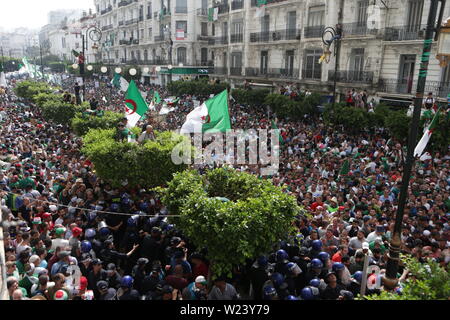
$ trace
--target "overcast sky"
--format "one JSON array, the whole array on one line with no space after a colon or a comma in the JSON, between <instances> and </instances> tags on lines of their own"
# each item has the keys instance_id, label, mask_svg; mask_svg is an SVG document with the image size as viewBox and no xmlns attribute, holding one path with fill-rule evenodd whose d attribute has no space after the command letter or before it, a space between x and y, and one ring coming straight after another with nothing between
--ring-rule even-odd
<instances>
[{"instance_id":1,"label":"overcast sky","mask_svg":"<svg viewBox=\"0 0 450 320\"><path fill-rule=\"evenodd\" d=\"M0 0L0 27L7 29L12 29L20 27L25 27L33 29L38 29L46 24L47 24L47 15L49 11L61 9L82 9L88 11L89 7L94 10L94 0Z\"/></svg>"}]
</instances>

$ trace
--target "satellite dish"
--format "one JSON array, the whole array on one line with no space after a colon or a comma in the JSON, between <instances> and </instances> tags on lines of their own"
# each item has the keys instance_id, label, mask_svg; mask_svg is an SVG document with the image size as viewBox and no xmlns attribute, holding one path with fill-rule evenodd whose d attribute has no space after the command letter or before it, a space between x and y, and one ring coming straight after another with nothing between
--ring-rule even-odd
<instances>
[{"instance_id":1,"label":"satellite dish","mask_svg":"<svg viewBox=\"0 0 450 320\"><path fill-rule=\"evenodd\" d=\"M377 5L369 5L367 8L367 13L368 17L367 22L367 29L370 30L375 30L380 29L381 17L381 10L379 6Z\"/></svg>"}]
</instances>

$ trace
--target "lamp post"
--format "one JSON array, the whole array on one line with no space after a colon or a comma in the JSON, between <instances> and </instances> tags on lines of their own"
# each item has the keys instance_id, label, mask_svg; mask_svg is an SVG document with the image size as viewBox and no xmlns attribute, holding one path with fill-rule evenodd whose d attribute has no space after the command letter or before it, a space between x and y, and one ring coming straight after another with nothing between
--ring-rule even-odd
<instances>
[{"instance_id":1,"label":"lamp post","mask_svg":"<svg viewBox=\"0 0 450 320\"><path fill-rule=\"evenodd\" d=\"M419 74L418 79L416 95L414 99L414 110L408 138L408 144L406 161L403 170L402 183L399 198L393 233L389 247L389 251L385 277L383 279L383 285L388 290L393 290L396 286L398 281L397 276L401 243L401 229L404 211L412 168L415 159L413 154L417 140L421 110L431 49L434 33L436 32L435 41L437 39L445 5L445 0L431 0L427 25ZM441 3L439 17L436 25L436 19L439 1ZM445 38L448 39L447 35Z\"/></svg>"},{"instance_id":2,"label":"lamp post","mask_svg":"<svg viewBox=\"0 0 450 320\"><path fill-rule=\"evenodd\" d=\"M335 28L331 27L326 27L322 34L322 42L329 48L334 42L334 48L335 66L333 86L333 107L335 107L336 99L337 72L338 72L339 63L340 49L340 45L342 34L342 26L338 23ZM325 39L327 34L331 34L331 38L327 40Z\"/></svg>"},{"instance_id":3,"label":"lamp post","mask_svg":"<svg viewBox=\"0 0 450 320\"><path fill-rule=\"evenodd\" d=\"M86 30L85 34L81 33L82 39L82 59L79 58L80 70L80 75L82 76L83 82L83 101L85 98L85 81L84 62L85 57L86 59L85 52L85 48L87 51L88 47L88 39L91 39L94 43L100 41L102 37L102 33L100 29L99 28L95 26L91 26Z\"/></svg>"},{"instance_id":4,"label":"lamp post","mask_svg":"<svg viewBox=\"0 0 450 320\"><path fill-rule=\"evenodd\" d=\"M168 35L168 48L169 46L168 55L168 81L169 83L172 82L172 57L173 43L171 31L171 26L169 25L166 26L166 31Z\"/></svg>"}]
</instances>

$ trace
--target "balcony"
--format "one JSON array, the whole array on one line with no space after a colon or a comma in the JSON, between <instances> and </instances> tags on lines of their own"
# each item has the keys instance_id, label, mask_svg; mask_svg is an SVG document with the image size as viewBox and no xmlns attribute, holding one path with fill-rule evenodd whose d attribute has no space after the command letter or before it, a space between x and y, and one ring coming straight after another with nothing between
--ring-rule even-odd
<instances>
[{"instance_id":1,"label":"balcony","mask_svg":"<svg viewBox=\"0 0 450 320\"><path fill-rule=\"evenodd\" d=\"M188 8L186 7L177 7L176 5L175 9L175 13L179 13L184 14L188 12Z\"/></svg>"},{"instance_id":2,"label":"balcony","mask_svg":"<svg viewBox=\"0 0 450 320\"><path fill-rule=\"evenodd\" d=\"M208 16L208 9L206 8L198 8L197 11L197 15L200 16Z\"/></svg>"},{"instance_id":3,"label":"balcony","mask_svg":"<svg viewBox=\"0 0 450 320\"><path fill-rule=\"evenodd\" d=\"M404 79L380 79L378 84L378 88L380 92L395 94L414 95L415 91L417 87L417 81L408 80ZM446 98L450 92L450 82L431 81L427 81L425 85L425 93L432 92L434 97L442 98Z\"/></svg>"},{"instance_id":4,"label":"balcony","mask_svg":"<svg viewBox=\"0 0 450 320\"><path fill-rule=\"evenodd\" d=\"M226 67L214 67L212 74L221 75L227 75L228 72L228 68Z\"/></svg>"},{"instance_id":5,"label":"balcony","mask_svg":"<svg viewBox=\"0 0 450 320\"><path fill-rule=\"evenodd\" d=\"M238 43L243 42L243 34L231 34L230 41L232 43Z\"/></svg>"},{"instance_id":6,"label":"balcony","mask_svg":"<svg viewBox=\"0 0 450 320\"><path fill-rule=\"evenodd\" d=\"M274 4L286 1L288 0L267 0L267 5ZM252 7L256 7L257 5L257 0L251 0L251 5Z\"/></svg>"},{"instance_id":7,"label":"balcony","mask_svg":"<svg viewBox=\"0 0 450 320\"><path fill-rule=\"evenodd\" d=\"M139 17L139 21L144 21L144 15L140 15Z\"/></svg>"},{"instance_id":8,"label":"balcony","mask_svg":"<svg viewBox=\"0 0 450 320\"><path fill-rule=\"evenodd\" d=\"M113 29L113 25L112 24L110 25L104 26L100 29L103 31L106 31L112 29Z\"/></svg>"},{"instance_id":9,"label":"balcony","mask_svg":"<svg viewBox=\"0 0 450 320\"><path fill-rule=\"evenodd\" d=\"M138 22L139 21L138 18L135 18L125 21L125 25L130 25Z\"/></svg>"},{"instance_id":10,"label":"balcony","mask_svg":"<svg viewBox=\"0 0 450 320\"><path fill-rule=\"evenodd\" d=\"M267 71L267 76L270 78L279 78L294 79L298 79L299 77L299 70L297 69L285 69L269 68Z\"/></svg>"},{"instance_id":11,"label":"balcony","mask_svg":"<svg viewBox=\"0 0 450 320\"><path fill-rule=\"evenodd\" d=\"M302 72L302 79L307 80L313 80L320 81L321 79L321 75L322 73L321 68L317 68L319 69L303 69Z\"/></svg>"},{"instance_id":12,"label":"balcony","mask_svg":"<svg viewBox=\"0 0 450 320\"><path fill-rule=\"evenodd\" d=\"M103 15L112 11L112 9L113 9L111 5L109 7L101 11L100 14Z\"/></svg>"},{"instance_id":13,"label":"balcony","mask_svg":"<svg viewBox=\"0 0 450 320\"><path fill-rule=\"evenodd\" d=\"M139 39L135 39L130 42L133 44L138 45L139 43Z\"/></svg>"},{"instance_id":14,"label":"balcony","mask_svg":"<svg viewBox=\"0 0 450 320\"><path fill-rule=\"evenodd\" d=\"M198 41L209 41L213 38L211 36L203 35L198 35L197 38Z\"/></svg>"},{"instance_id":15,"label":"balcony","mask_svg":"<svg viewBox=\"0 0 450 320\"><path fill-rule=\"evenodd\" d=\"M360 83L369 84L373 83L373 81L374 73L370 71L369 72L363 71L357 71L341 70L343 71L338 71L337 74L336 80L337 82L346 83ZM328 75L328 80L330 81L334 81L335 77L335 71L333 70L329 70Z\"/></svg>"},{"instance_id":16,"label":"balcony","mask_svg":"<svg viewBox=\"0 0 450 320\"><path fill-rule=\"evenodd\" d=\"M242 67L233 67L231 68L230 69L230 75L239 76L243 75L242 74Z\"/></svg>"},{"instance_id":17,"label":"balcony","mask_svg":"<svg viewBox=\"0 0 450 320\"><path fill-rule=\"evenodd\" d=\"M286 30L272 31L274 32L269 31L265 32L253 33L250 34L250 42L254 43L263 42L272 42L290 40L300 40L301 36L301 30L299 29L284 29Z\"/></svg>"},{"instance_id":18,"label":"balcony","mask_svg":"<svg viewBox=\"0 0 450 320\"><path fill-rule=\"evenodd\" d=\"M119 45L130 45L131 43L131 41L129 40L119 40Z\"/></svg>"},{"instance_id":19,"label":"balcony","mask_svg":"<svg viewBox=\"0 0 450 320\"><path fill-rule=\"evenodd\" d=\"M229 11L229 7L228 3L223 3L218 6L218 14L222 14L230 12Z\"/></svg>"},{"instance_id":20,"label":"balcony","mask_svg":"<svg viewBox=\"0 0 450 320\"><path fill-rule=\"evenodd\" d=\"M358 23L347 23L342 25L343 35L344 39L347 36L374 36L378 34L378 30L376 29L368 29L367 27L367 23L360 23L356 22Z\"/></svg>"},{"instance_id":21,"label":"balcony","mask_svg":"<svg viewBox=\"0 0 450 320\"><path fill-rule=\"evenodd\" d=\"M123 0L119 2L118 5L119 8L125 6L126 6L132 3L134 1L132 0Z\"/></svg>"},{"instance_id":22,"label":"balcony","mask_svg":"<svg viewBox=\"0 0 450 320\"><path fill-rule=\"evenodd\" d=\"M158 18L159 12L157 11L155 11L153 16L155 19Z\"/></svg>"},{"instance_id":23,"label":"balcony","mask_svg":"<svg viewBox=\"0 0 450 320\"><path fill-rule=\"evenodd\" d=\"M307 38L321 38L322 36L322 34L325 28L325 26L308 26L310 27L305 27L304 32L304 37Z\"/></svg>"},{"instance_id":24,"label":"balcony","mask_svg":"<svg viewBox=\"0 0 450 320\"><path fill-rule=\"evenodd\" d=\"M154 39L155 42L160 42L165 40L164 35L157 35L159 36L155 36Z\"/></svg>"},{"instance_id":25,"label":"balcony","mask_svg":"<svg viewBox=\"0 0 450 320\"><path fill-rule=\"evenodd\" d=\"M194 66L204 66L213 67L214 65L213 61L202 60L198 60L196 61L191 65Z\"/></svg>"},{"instance_id":26,"label":"balcony","mask_svg":"<svg viewBox=\"0 0 450 320\"><path fill-rule=\"evenodd\" d=\"M146 15L147 20L153 19L152 18L152 14L151 13Z\"/></svg>"},{"instance_id":27,"label":"balcony","mask_svg":"<svg viewBox=\"0 0 450 320\"><path fill-rule=\"evenodd\" d=\"M413 25L411 26L389 27L385 29L384 36L384 41L404 41L419 40L423 40L424 38L426 26L424 25Z\"/></svg>"},{"instance_id":28,"label":"balcony","mask_svg":"<svg viewBox=\"0 0 450 320\"><path fill-rule=\"evenodd\" d=\"M228 44L228 36L223 36L219 37L211 38L208 40L208 44L211 45L224 45Z\"/></svg>"},{"instance_id":29,"label":"balcony","mask_svg":"<svg viewBox=\"0 0 450 320\"><path fill-rule=\"evenodd\" d=\"M124 25L124 21L119 21L118 24L119 26L123 26Z\"/></svg>"},{"instance_id":30,"label":"balcony","mask_svg":"<svg viewBox=\"0 0 450 320\"><path fill-rule=\"evenodd\" d=\"M236 10L243 9L243 2L244 4L243 0L235 0L231 2L231 10Z\"/></svg>"}]
</instances>

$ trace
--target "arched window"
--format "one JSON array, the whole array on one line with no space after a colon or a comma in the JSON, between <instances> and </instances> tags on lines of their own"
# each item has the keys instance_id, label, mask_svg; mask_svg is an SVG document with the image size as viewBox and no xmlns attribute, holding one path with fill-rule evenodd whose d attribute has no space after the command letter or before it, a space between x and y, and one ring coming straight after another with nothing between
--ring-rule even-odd
<instances>
[{"instance_id":1,"label":"arched window","mask_svg":"<svg viewBox=\"0 0 450 320\"><path fill-rule=\"evenodd\" d=\"M187 50L185 47L179 47L177 50L177 61L178 65L180 63L186 64L186 60Z\"/></svg>"}]
</instances>

